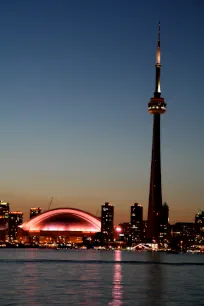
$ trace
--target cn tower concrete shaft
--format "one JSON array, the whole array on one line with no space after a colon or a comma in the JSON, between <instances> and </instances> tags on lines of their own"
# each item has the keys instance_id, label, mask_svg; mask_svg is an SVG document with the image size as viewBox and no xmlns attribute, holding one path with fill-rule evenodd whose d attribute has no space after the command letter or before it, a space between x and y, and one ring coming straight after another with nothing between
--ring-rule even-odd
<instances>
[{"instance_id":1,"label":"cn tower concrete shaft","mask_svg":"<svg viewBox=\"0 0 204 306\"><path fill-rule=\"evenodd\" d=\"M151 170L150 179L149 202L148 214L147 233L147 237L150 241L154 240L157 241L159 240L160 226L160 214L162 207L162 197L161 174L161 164L160 141L160 114L154 114L153 121L153 128L152 151Z\"/></svg>"}]
</instances>

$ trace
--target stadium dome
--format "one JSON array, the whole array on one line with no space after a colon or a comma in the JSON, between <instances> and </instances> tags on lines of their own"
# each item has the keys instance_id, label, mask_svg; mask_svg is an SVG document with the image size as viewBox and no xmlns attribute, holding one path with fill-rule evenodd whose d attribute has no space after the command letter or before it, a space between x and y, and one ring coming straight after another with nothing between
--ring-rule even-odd
<instances>
[{"instance_id":1,"label":"stadium dome","mask_svg":"<svg viewBox=\"0 0 204 306\"><path fill-rule=\"evenodd\" d=\"M27 222L23 223L20 227L23 231L30 233L30 234L38 232L84 232L95 233L101 231L101 222L98 218L91 214L81 210L73 208L56 208L58 209L53 209L42 213L33 218Z\"/></svg>"}]
</instances>

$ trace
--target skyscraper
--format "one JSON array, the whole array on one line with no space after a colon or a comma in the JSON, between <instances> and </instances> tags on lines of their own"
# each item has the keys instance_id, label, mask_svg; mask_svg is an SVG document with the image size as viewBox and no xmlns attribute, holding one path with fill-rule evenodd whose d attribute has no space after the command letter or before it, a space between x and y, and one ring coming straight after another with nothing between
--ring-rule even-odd
<instances>
[{"instance_id":1,"label":"skyscraper","mask_svg":"<svg viewBox=\"0 0 204 306\"><path fill-rule=\"evenodd\" d=\"M30 219L31 219L41 213L41 208L39 207L35 207L37 208L30 208Z\"/></svg>"},{"instance_id":2,"label":"skyscraper","mask_svg":"<svg viewBox=\"0 0 204 306\"><path fill-rule=\"evenodd\" d=\"M204 210L200 210L195 216L195 222L196 224L200 224L204 231Z\"/></svg>"},{"instance_id":3,"label":"skyscraper","mask_svg":"<svg viewBox=\"0 0 204 306\"><path fill-rule=\"evenodd\" d=\"M119 228L121 228L121 232L119 234L119 241L121 241L125 242L127 246L131 246L132 244L132 226L130 222L124 222L119 224Z\"/></svg>"},{"instance_id":4,"label":"skyscraper","mask_svg":"<svg viewBox=\"0 0 204 306\"><path fill-rule=\"evenodd\" d=\"M160 75L161 66L160 57L160 24L159 22L158 35L158 41L156 55L156 80L154 96L150 100L148 107L148 112L153 115L153 128L152 151L151 170L150 179L149 202L148 212L147 235L147 240L159 242L160 238L161 210L162 212L162 197L161 174L161 164L160 141L160 115L165 113L166 109L166 104L164 100L161 96Z\"/></svg>"},{"instance_id":5,"label":"skyscraper","mask_svg":"<svg viewBox=\"0 0 204 306\"><path fill-rule=\"evenodd\" d=\"M3 227L8 228L8 219L10 208L10 207L9 203L1 201L0 202L0 227L3 228Z\"/></svg>"},{"instance_id":6,"label":"skyscraper","mask_svg":"<svg viewBox=\"0 0 204 306\"><path fill-rule=\"evenodd\" d=\"M167 243L169 239L170 232L169 219L169 208L167 203L165 202L162 206L161 211L160 228L160 242L165 243L165 242Z\"/></svg>"},{"instance_id":7,"label":"skyscraper","mask_svg":"<svg viewBox=\"0 0 204 306\"><path fill-rule=\"evenodd\" d=\"M107 239L105 240L110 241L114 240L113 239L114 229L114 206L113 206L108 202L104 202L106 203L101 206L101 231Z\"/></svg>"},{"instance_id":8,"label":"skyscraper","mask_svg":"<svg viewBox=\"0 0 204 306\"><path fill-rule=\"evenodd\" d=\"M8 234L8 222L10 207L9 203L1 201L0 202L0 240L5 241L6 238Z\"/></svg>"},{"instance_id":9,"label":"skyscraper","mask_svg":"<svg viewBox=\"0 0 204 306\"><path fill-rule=\"evenodd\" d=\"M8 230L8 234L10 239L14 239L15 240L17 238L18 226L22 224L23 222L23 213L21 212L10 212L9 215Z\"/></svg>"},{"instance_id":10,"label":"skyscraper","mask_svg":"<svg viewBox=\"0 0 204 306\"><path fill-rule=\"evenodd\" d=\"M196 234L196 238L198 243L203 244L204 238L204 211L202 210L198 212L195 216L195 222Z\"/></svg>"},{"instance_id":11,"label":"skyscraper","mask_svg":"<svg viewBox=\"0 0 204 306\"><path fill-rule=\"evenodd\" d=\"M142 238L143 230L143 207L137 203L135 203L135 204L131 206L131 216L130 214L131 230L132 238L133 242L139 242L141 241L143 237Z\"/></svg>"}]
</instances>

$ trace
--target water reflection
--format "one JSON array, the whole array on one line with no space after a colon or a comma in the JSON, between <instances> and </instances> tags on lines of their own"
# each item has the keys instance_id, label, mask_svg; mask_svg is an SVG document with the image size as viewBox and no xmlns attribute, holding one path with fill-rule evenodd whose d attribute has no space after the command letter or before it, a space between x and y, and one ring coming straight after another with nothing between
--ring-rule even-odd
<instances>
[{"instance_id":1,"label":"water reflection","mask_svg":"<svg viewBox=\"0 0 204 306\"><path fill-rule=\"evenodd\" d=\"M162 271L163 266L159 264L162 260L160 254L156 252L154 253L149 252L148 254L147 252L148 260L149 261L153 262L152 263L151 265L147 265L147 278L148 276L147 283L147 292L146 292L148 299L147 297L145 306L153 305L162 306L160 305L165 306L165 304L163 298L163 269Z\"/></svg>"},{"instance_id":2,"label":"water reflection","mask_svg":"<svg viewBox=\"0 0 204 306\"><path fill-rule=\"evenodd\" d=\"M21 273L22 281L23 282L19 283L19 287L26 288L24 295L25 301L29 302L29 305L36 305L35 302L35 298L37 295L37 289L38 291L37 284L37 273L36 264L32 263L33 262L29 262L25 264L24 263L23 273ZM36 251L31 249L28 253L27 251L27 259L31 260L35 258L36 256Z\"/></svg>"},{"instance_id":3,"label":"water reflection","mask_svg":"<svg viewBox=\"0 0 204 306\"><path fill-rule=\"evenodd\" d=\"M99 265L97 264L92 264L94 265L89 265L85 267L81 267L78 272L74 272L76 273L74 274L79 273L77 278L79 279L79 283L81 286L76 289L74 286L71 291L70 288L70 282L72 282L71 278L69 281L69 285L67 289L67 293L70 295L71 294L76 294L76 293L80 296L81 302L84 305L92 305L93 303L93 297L94 299L94 305L97 306L99 305L98 301L97 301L100 297L100 290L99 292L100 284L100 274ZM83 292L81 287L82 286L83 283Z\"/></svg>"},{"instance_id":4,"label":"water reflection","mask_svg":"<svg viewBox=\"0 0 204 306\"><path fill-rule=\"evenodd\" d=\"M122 264L120 263L122 259L122 252L120 251L115 251L114 254L114 259L117 263L114 264L113 278L112 291L112 302L109 303L109 305L114 306L118 306L122 305L123 293L122 274Z\"/></svg>"}]
</instances>

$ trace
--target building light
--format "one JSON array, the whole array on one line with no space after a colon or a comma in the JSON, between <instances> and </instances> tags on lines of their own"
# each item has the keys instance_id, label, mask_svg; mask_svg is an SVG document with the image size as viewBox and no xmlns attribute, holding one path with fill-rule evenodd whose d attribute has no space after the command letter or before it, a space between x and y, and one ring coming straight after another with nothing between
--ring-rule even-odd
<instances>
[{"instance_id":1,"label":"building light","mask_svg":"<svg viewBox=\"0 0 204 306\"><path fill-rule=\"evenodd\" d=\"M121 227L116 227L116 231L119 232L123 231L122 230Z\"/></svg>"}]
</instances>

